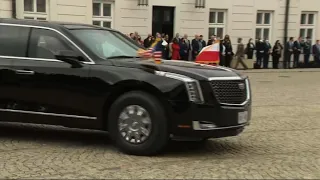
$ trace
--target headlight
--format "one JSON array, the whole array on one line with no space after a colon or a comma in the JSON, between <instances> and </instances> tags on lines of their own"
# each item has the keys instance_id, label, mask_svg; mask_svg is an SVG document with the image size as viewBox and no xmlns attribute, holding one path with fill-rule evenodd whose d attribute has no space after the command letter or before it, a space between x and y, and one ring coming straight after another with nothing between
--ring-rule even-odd
<instances>
[{"instance_id":1,"label":"headlight","mask_svg":"<svg viewBox=\"0 0 320 180\"><path fill-rule=\"evenodd\" d=\"M204 102L201 88L199 83L200 82L196 80L186 76L178 74L167 72L159 71L155 71L156 76L157 75L166 77L182 81L184 82L186 87L190 102L191 101L197 103L202 103Z\"/></svg>"}]
</instances>

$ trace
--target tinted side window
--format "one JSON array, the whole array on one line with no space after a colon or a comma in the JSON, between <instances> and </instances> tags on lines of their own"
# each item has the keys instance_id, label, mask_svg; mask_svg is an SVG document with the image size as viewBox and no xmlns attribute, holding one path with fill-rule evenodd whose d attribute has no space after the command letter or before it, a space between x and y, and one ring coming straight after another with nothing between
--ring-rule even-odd
<instances>
[{"instance_id":1,"label":"tinted side window","mask_svg":"<svg viewBox=\"0 0 320 180\"><path fill-rule=\"evenodd\" d=\"M5 56L10 56L25 57L27 52L27 45L30 29L31 28L25 27L10 26L4 25L0 25L0 55Z\"/></svg>"},{"instance_id":2,"label":"tinted side window","mask_svg":"<svg viewBox=\"0 0 320 180\"><path fill-rule=\"evenodd\" d=\"M74 50L70 47L72 47L62 36L55 32L51 30L42 29L38 29L34 28L31 33L31 38L29 51L28 56L32 58L40 58L51 59L55 59L55 55L59 54L59 51L64 50Z\"/></svg>"}]
</instances>

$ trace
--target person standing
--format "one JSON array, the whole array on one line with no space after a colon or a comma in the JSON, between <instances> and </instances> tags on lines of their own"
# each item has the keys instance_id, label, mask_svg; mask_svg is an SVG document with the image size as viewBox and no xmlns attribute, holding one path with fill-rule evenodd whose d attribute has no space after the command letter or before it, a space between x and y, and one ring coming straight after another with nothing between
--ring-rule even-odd
<instances>
[{"instance_id":1,"label":"person standing","mask_svg":"<svg viewBox=\"0 0 320 180\"><path fill-rule=\"evenodd\" d=\"M259 38L256 44L256 56L257 60L256 61L256 67L260 69L262 65L262 61L264 57L265 47L265 46L262 39Z\"/></svg>"},{"instance_id":2,"label":"person standing","mask_svg":"<svg viewBox=\"0 0 320 180\"><path fill-rule=\"evenodd\" d=\"M211 45L215 42L216 38L216 36L214 35L212 35L210 40L208 40L207 46Z\"/></svg>"},{"instance_id":3,"label":"person standing","mask_svg":"<svg viewBox=\"0 0 320 180\"><path fill-rule=\"evenodd\" d=\"M172 46L171 44L172 48L172 55L171 59L174 60L178 60L182 59L180 57L180 47L179 43L175 37L173 40Z\"/></svg>"},{"instance_id":4,"label":"person standing","mask_svg":"<svg viewBox=\"0 0 320 180\"><path fill-rule=\"evenodd\" d=\"M169 40L169 35L166 34L163 39L163 43L164 41L166 45L164 46L163 55L162 53L163 57L161 58L168 60L170 59L169 53L170 55L169 44L170 41Z\"/></svg>"},{"instance_id":5,"label":"person standing","mask_svg":"<svg viewBox=\"0 0 320 180\"><path fill-rule=\"evenodd\" d=\"M226 49L224 45L224 42L225 41L221 40L219 41L220 49L219 48L220 53L219 51L220 59L219 65L221 66L225 66L225 49Z\"/></svg>"},{"instance_id":6,"label":"person standing","mask_svg":"<svg viewBox=\"0 0 320 180\"><path fill-rule=\"evenodd\" d=\"M182 60L188 61L188 45L187 45L185 40L183 39L185 38L181 38L180 41L179 46L180 44L180 56Z\"/></svg>"},{"instance_id":7,"label":"person standing","mask_svg":"<svg viewBox=\"0 0 320 180\"><path fill-rule=\"evenodd\" d=\"M185 33L183 38L187 46L187 60L186 58L187 61L191 60L191 54L190 56L191 48L191 44L189 38L188 40L188 35L186 34Z\"/></svg>"},{"instance_id":8,"label":"person standing","mask_svg":"<svg viewBox=\"0 0 320 180\"><path fill-rule=\"evenodd\" d=\"M264 50L263 63L263 67L264 69L268 69L270 55L271 53L271 48L272 48L270 43L269 43L268 39L265 39L264 44Z\"/></svg>"},{"instance_id":9,"label":"person standing","mask_svg":"<svg viewBox=\"0 0 320 180\"><path fill-rule=\"evenodd\" d=\"M317 39L316 44L313 45L312 50L312 51L314 58L315 63L318 65L320 64L320 40L318 40Z\"/></svg>"},{"instance_id":10,"label":"person standing","mask_svg":"<svg viewBox=\"0 0 320 180\"><path fill-rule=\"evenodd\" d=\"M199 35L195 35L195 37L192 41L192 60L195 61L197 55L199 54L200 50Z\"/></svg>"},{"instance_id":11,"label":"person standing","mask_svg":"<svg viewBox=\"0 0 320 180\"><path fill-rule=\"evenodd\" d=\"M143 43L145 48L149 48L151 46L152 42L152 35L150 34L148 34L148 36L145 40L144 38L144 43Z\"/></svg>"},{"instance_id":12,"label":"person standing","mask_svg":"<svg viewBox=\"0 0 320 180\"><path fill-rule=\"evenodd\" d=\"M294 38L292 37L291 36L288 42L287 42L285 51L286 59L284 61L284 67L285 69L290 68L291 58L291 57L293 53Z\"/></svg>"},{"instance_id":13,"label":"person standing","mask_svg":"<svg viewBox=\"0 0 320 180\"><path fill-rule=\"evenodd\" d=\"M294 59L294 63L293 67L296 68L298 67L299 59L301 52L302 48L301 47L301 40L302 38L300 37L294 42L293 47Z\"/></svg>"},{"instance_id":14,"label":"person standing","mask_svg":"<svg viewBox=\"0 0 320 180\"><path fill-rule=\"evenodd\" d=\"M272 52L272 59L273 65L273 69L278 69L279 60L281 57L281 53L283 49L283 48L279 40L277 40L274 45Z\"/></svg>"},{"instance_id":15,"label":"person standing","mask_svg":"<svg viewBox=\"0 0 320 180\"><path fill-rule=\"evenodd\" d=\"M304 57L304 63L307 68L309 64L309 62L311 51L311 45L312 47L311 42L311 40L309 36L305 39L307 40L302 44Z\"/></svg>"},{"instance_id":16,"label":"person standing","mask_svg":"<svg viewBox=\"0 0 320 180\"><path fill-rule=\"evenodd\" d=\"M176 33L175 37L173 38L177 40L177 42L180 42L180 34L178 33Z\"/></svg>"},{"instance_id":17,"label":"person standing","mask_svg":"<svg viewBox=\"0 0 320 180\"><path fill-rule=\"evenodd\" d=\"M250 38L247 44L246 50L247 58L249 59L253 59L253 55L255 48L255 44L254 46L253 40L254 39Z\"/></svg>"},{"instance_id":18,"label":"person standing","mask_svg":"<svg viewBox=\"0 0 320 180\"><path fill-rule=\"evenodd\" d=\"M152 50L152 53L159 52L163 53L162 54L161 56L163 57L163 54L165 47L169 44L162 39L164 38L162 38L160 33L156 33L156 38L151 46Z\"/></svg>"},{"instance_id":19,"label":"person standing","mask_svg":"<svg viewBox=\"0 0 320 180\"><path fill-rule=\"evenodd\" d=\"M130 33L130 35L129 35L132 40L136 40L136 37L134 33Z\"/></svg>"},{"instance_id":20,"label":"person standing","mask_svg":"<svg viewBox=\"0 0 320 180\"><path fill-rule=\"evenodd\" d=\"M207 41L203 40L203 35L200 35L199 42L201 43L201 47L202 47L200 50L201 52L202 48L206 47L206 42Z\"/></svg>"},{"instance_id":21,"label":"person standing","mask_svg":"<svg viewBox=\"0 0 320 180\"><path fill-rule=\"evenodd\" d=\"M239 64L240 62L241 64L245 70L249 68L247 66L243 61L245 54L245 47L243 43L242 42L242 38L238 38L238 42L237 49L235 56L236 56L237 60L235 67L235 69L237 69Z\"/></svg>"},{"instance_id":22,"label":"person standing","mask_svg":"<svg viewBox=\"0 0 320 180\"><path fill-rule=\"evenodd\" d=\"M232 44L230 38L230 36L229 35L225 35L224 42L224 44L223 44L225 47L225 66L227 67L231 67L231 63L233 58L234 53L233 52Z\"/></svg>"}]
</instances>

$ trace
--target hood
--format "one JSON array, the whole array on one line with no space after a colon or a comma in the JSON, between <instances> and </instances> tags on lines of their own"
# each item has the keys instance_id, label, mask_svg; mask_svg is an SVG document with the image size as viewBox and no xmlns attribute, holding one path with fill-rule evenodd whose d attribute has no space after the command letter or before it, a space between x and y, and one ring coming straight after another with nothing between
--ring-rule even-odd
<instances>
[{"instance_id":1,"label":"hood","mask_svg":"<svg viewBox=\"0 0 320 180\"><path fill-rule=\"evenodd\" d=\"M243 75L239 72L233 69L220 66L215 66L205 65L197 63L187 61L169 60L162 60L164 61L160 64L156 64L153 60L147 60L125 59L120 59L122 60L116 59L118 60L112 60L113 65L115 66L133 68L138 68L154 70L175 73L183 75L199 80L206 80L211 77L242 77Z\"/></svg>"}]
</instances>

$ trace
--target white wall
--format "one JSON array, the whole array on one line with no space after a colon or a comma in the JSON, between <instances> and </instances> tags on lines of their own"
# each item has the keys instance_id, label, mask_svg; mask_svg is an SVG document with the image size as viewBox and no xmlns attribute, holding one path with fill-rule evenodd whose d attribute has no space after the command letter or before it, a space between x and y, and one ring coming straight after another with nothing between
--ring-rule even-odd
<instances>
[{"instance_id":1,"label":"white wall","mask_svg":"<svg viewBox=\"0 0 320 180\"><path fill-rule=\"evenodd\" d=\"M250 38L255 37L255 29L256 15L257 11L265 10L273 12L272 21L272 27L270 41L273 42L278 39L283 40L284 28L285 0L270 0L266 1L262 0L207 0L205 9L194 8L195 0L149 0L149 6L137 6L137 0L100 0L114 3L113 18L113 28L117 29L125 33L137 31L143 36L145 36L152 31L152 6L169 6L176 7L175 12L174 33L178 32L182 34L186 33L192 36L195 34L203 34L205 39L208 39L209 12L210 8L227 10L227 20L225 33L230 35L234 44L238 37L242 37L245 43ZM92 0L49 0L47 16L47 20L85 23L92 24ZM302 11L319 12L320 0L291 0L288 36L298 37L299 33L300 15ZM0 17L11 17L11 0L0 0ZM23 18L23 0L17 0L17 14L18 18ZM316 16L315 38L319 38L320 34L320 18Z\"/></svg>"},{"instance_id":2,"label":"white wall","mask_svg":"<svg viewBox=\"0 0 320 180\"><path fill-rule=\"evenodd\" d=\"M5 18L11 18L12 16L12 7L11 0L0 0L0 17Z\"/></svg>"}]
</instances>

